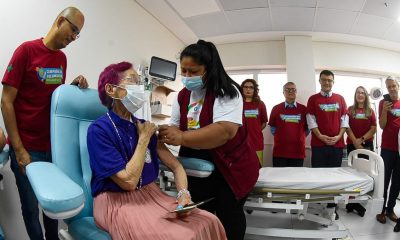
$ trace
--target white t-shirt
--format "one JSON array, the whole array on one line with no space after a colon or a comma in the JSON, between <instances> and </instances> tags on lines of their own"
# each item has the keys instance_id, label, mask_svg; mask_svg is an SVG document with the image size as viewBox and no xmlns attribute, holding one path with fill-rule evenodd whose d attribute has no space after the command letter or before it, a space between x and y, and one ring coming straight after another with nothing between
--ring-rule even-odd
<instances>
[{"instance_id":1,"label":"white t-shirt","mask_svg":"<svg viewBox=\"0 0 400 240\"><path fill-rule=\"evenodd\" d=\"M222 97L216 97L214 102L213 111L213 123L224 121L235 123L242 125L243 101L242 97L238 89L235 87L238 93L238 97L232 99L228 96ZM199 118L202 108L206 91L205 88L197 91L192 91L189 102L188 121L188 128L193 130L199 128ZM170 123L170 125L179 126L180 124L180 108L177 97L173 102Z\"/></svg>"}]
</instances>

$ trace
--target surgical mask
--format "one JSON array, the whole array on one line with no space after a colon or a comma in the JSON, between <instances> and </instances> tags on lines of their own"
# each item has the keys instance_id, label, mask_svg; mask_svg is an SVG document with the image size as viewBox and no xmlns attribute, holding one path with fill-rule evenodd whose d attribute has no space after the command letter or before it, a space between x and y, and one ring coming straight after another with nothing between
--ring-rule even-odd
<instances>
[{"instance_id":1,"label":"surgical mask","mask_svg":"<svg viewBox=\"0 0 400 240\"><path fill-rule=\"evenodd\" d=\"M200 89L204 87L204 84L202 80L202 76L194 76L192 77L182 77L182 82L187 89L191 91L199 90Z\"/></svg>"},{"instance_id":2,"label":"surgical mask","mask_svg":"<svg viewBox=\"0 0 400 240\"><path fill-rule=\"evenodd\" d=\"M139 109L143 106L146 101L144 86L145 85L125 85L125 87L118 86L118 87L123 88L127 91L127 92L126 96L121 99L120 99L125 108L132 114L133 114ZM118 99L120 98L116 98L114 99Z\"/></svg>"}]
</instances>

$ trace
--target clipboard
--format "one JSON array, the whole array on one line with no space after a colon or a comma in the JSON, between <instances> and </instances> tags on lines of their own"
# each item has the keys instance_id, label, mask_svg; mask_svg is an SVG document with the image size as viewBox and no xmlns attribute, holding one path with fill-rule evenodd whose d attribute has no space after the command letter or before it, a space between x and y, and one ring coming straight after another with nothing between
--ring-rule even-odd
<instances>
[{"instance_id":1,"label":"clipboard","mask_svg":"<svg viewBox=\"0 0 400 240\"><path fill-rule=\"evenodd\" d=\"M212 199L213 201L214 197L207 199L206 200L195 203L194 203L187 205L184 207L180 209L176 209L170 212L173 213L184 213L198 207L199 206L211 201Z\"/></svg>"}]
</instances>

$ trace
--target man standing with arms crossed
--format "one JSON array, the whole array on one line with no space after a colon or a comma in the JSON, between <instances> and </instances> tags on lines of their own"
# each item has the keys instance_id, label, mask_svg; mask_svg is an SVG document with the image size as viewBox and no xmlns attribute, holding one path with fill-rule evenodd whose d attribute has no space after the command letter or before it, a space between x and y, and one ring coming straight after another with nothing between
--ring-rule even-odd
<instances>
[{"instance_id":1,"label":"man standing with arms crossed","mask_svg":"<svg viewBox=\"0 0 400 240\"><path fill-rule=\"evenodd\" d=\"M26 229L30 239L36 240L44 239L39 219L38 203L26 174L26 167L30 162L43 161L51 162L50 141L50 113L51 95L58 86L65 83L67 64L66 56L60 49L65 48L68 44L77 39L84 24L84 16L76 7L68 7L58 15L47 35L43 38L25 42L16 49L7 68L2 81L3 87L1 102L1 107L10 147L11 168L15 176L20 198L22 213ZM43 218L46 240L58 239L58 221L49 218L43 214ZM72 84L77 85L81 88L88 88L87 80L81 75L73 80Z\"/></svg>"}]
</instances>

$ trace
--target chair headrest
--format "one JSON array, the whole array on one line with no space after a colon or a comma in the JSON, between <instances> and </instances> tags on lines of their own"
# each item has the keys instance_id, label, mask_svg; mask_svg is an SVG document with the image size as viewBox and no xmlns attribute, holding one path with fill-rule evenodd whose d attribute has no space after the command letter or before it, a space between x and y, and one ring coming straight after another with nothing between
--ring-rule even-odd
<instances>
[{"instance_id":1,"label":"chair headrest","mask_svg":"<svg viewBox=\"0 0 400 240\"><path fill-rule=\"evenodd\" d=\"M54 91L52 97L52 101L51 110L52 116L60 116L92 121L98 118L108 110L102 105L98 96L98 91L93 89L80 89L79 87L70 85L62 85Z\"/></svg>"}]
</instances>

